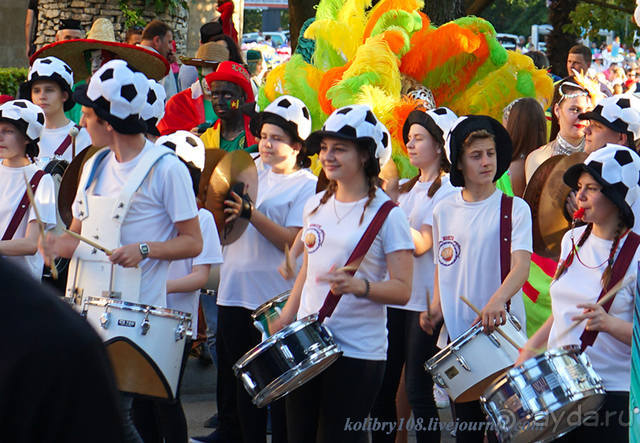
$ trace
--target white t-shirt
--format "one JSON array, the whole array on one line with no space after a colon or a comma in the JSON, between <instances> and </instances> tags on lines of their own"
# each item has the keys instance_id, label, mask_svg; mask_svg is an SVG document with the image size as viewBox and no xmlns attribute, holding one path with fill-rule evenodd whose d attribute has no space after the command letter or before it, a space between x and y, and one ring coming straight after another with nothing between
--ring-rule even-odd
<instances>
[{"instance_id":1,"label":"white t-shirt","mask_svg":"<svg viewBox=\"0 0 640 443\"><path fill-rule=\"evenodd\" d=\"M284 280L278 272L278 267L284 259L284 253L263 236L253 225L249 224L240 238L231 244L223 247L224 260L220 270L220 282L217 303L223 306L235 306L253 310L277 295L292 288L292 282ZM257 161L259 173L258 195L254 207L274 222L285 227L303 227L303 209L306 202L315 192L317 179L308 169L302 169L288 175L276 174L269 168L260 167L261 162Z\"/></svg>"},{"instance_id":2,"label":"white t-shirt","mask_svg":"<svg viewBox=\"0 0 640 443\"><path fill-rule=\"evenodd\" d=\"M450 183L449 176L445 175L441 179L441 186L432 198L427 195L433 181L427 182L416 182L414 186L409 192L400 194L397 202L407 216L411 227L418 230L424 225L433 225L433 209L438 202L455 192L456 188ZM421 312L427 311L427 292L431 301L433 293L434 275L435 268L433 256L433 247L429 251L418 257L414 257L414 267L411 299L405 306L395 305L389 305L395 308ZM400 185L407 181L402 180Z\"/></svg>"},{"instance_id":3,"label":"white t-shirt","mask_svg":"<svg viewBox=\"0 0 640 443\"><path fill-rule=\"evenodd\" d=\"M363 222L359 223L367 197L355 202L339 202L333 196L324 204L318 207L324 192L317 194L308 201L305 207L304 231L302 236L308 256L308 267L297 318L300 319L319 311L330 289L329 283L317 281L318 276L325 274L334 266L338 268L344 266L381 205L390 198L379 188L375 197L366 210ZM387 342L386 315L386 305L349 294L343 294L335 310L324 322L347 357L370 360L386 360ZM396 206L390 212L355 274L355 278L365 278L372 282L384 281L387 274L386 255L401 250L413 250L413 243L406 215ZM317 212L310 214L317 207Z\"/></svg>"},{"instance_id":4,"label":"white t-shirt","mask_svg":"<svg viewBox=\"0 0 640 443\"><path fill-rule=\"evenodd\" d=\"M220 242L213 215L206 209L200 209L198 212L199 222L203 240L203 248L201 253L197 257L179 260L170 262L167 280L172 280L184 277L192 272L193 266L217 264L222 263L223 260ZM197 332L198 318L199 291L194 291L185 293L171 293L167 294L168 307L172 309L192 314L192 329Z\"/></svg>"},{"instance_id":5,"label":"white t-shirt","mask_svg":"<svg viewBox=\"0 0 640 443\"><path fill-rule=\"evenodd\" d=\"M572 344L581 345L580 336L584 331L585 321L563 337L561 336L573 323L572 317L582 314L583 310L575 306L581 303L596 303L602 288L600 280L610 253L612 241L600 238L591 233L585 242L579 249L579 261L576 257L562 276L551 284L550 293L552 304L553 322L548 341L548 349ZM608 333L599 332L594 343L585 350L595 370L602 377L606 391L630 391L630 373L631 347L618 340ZM609 314L628 322L633 322L634 298L638 261L640 257L639 247L622 281L631 278L634 282L625 286L615 296ZM571 250L571 230L562 237L561 258L565 259ZM576 246L587 226L574 228L574 239ZM602 264L598 269L588 269L580 261L588 266L595 266ZM623 239L620 243L616 252L616 258L623 244Z\"/></svg>"},{"instance_id":6,"label":"white t-shirt","mask_svg":"<svg viewBox=\"0 0 640 443\"><path fill-rule=\"evenodd\" d=\"M502 192L497 189L491 196L484 200L476 202L465 202L460 191L440 202L435 208L433 214L433 230L435 262L438 267L440 299L445 325L452 341L469 329L477 315L459 297L463 295L479 308L483 308L501 284L499 244L499 221ZM526 202L518 197L514 197L512 213L512 227L511 252L522 250L532 252L532 223L530 210ZM525 313L521 290L511 298L510 313L515 315L525 328Z\"/></svg>"},{"instance_id":7,"label":"white t-shirt","mask_svg":"<svg viewBox=\"0 0 640 443\"><path fill-rule=\"evenodd\" d=\"M3 196L0 200L0 239L3 236L25 192L26 188L24 178L25 173L29 181L39 168L34 163L23 167L15 168L4 166L0 161L0 184ZM56 224L56 197L54 184L51 175L45 174L41 179L34 196L37 204L39 214L47 229L53 229ZM35 254L27 256L6 256L5 259L18 265L29 271L34 278L40 280L42 275L44 260L37 251ZM22 220L12 239L25 238L28 222L36 219L35 211L32 206Z\"/></svg>"},{"instance_id":8,"label":"white t-shirt","mask_svg":"<svg viewBox=\"0 0 640 443\"><path fill-rule=\"evenodd\" d=\"M197 209L190 176L186 167L178 158L172 155L166 155L157 162L142 184L132 197L132 202L121 227L121 244L125 245L146 242L162 242L178 236L175 223L192 219L197 216ZM157 148L154 144L147 140L141 154L126 162L118 162L113 152L109 152L96 170L96 182L92 193L96 195L117 198L145 150ZM145 259L139 263L142 273L140 303L166 307L166 283L169 260ZM78 201L81 196L77 193L72 208L73 216L80 219Z\"/></svg>"},{"instance_id":9,"label":"white t-shirt","mask_svg":"<svg viewBox=\"0 0 640 443\"><path fill-rule=\"evenodd\" d=\"M640 234L640 199L637 199L631 207L632 211L634 215L634 225L632 230L637 234Z\"/></svg>"},{"instance_id":10,"label":"white t-shirt","mask_svg":"<svg viewBox=\"0 0 640 443\"><path fill-rule=\"evenodd\" d=\"M72 121L62 127L54 129L44 128L38 144L39 148L39 152L37 159L40 167L44 168L53 158L55 152L64 140L69 135L69 131L76 124ZM81 128L76 138L76 155L87 147L91 145L91 139L86 129ZM71 143L64 153L56 158L71 162L73 152Z\"/></svg>"}]
</instances>

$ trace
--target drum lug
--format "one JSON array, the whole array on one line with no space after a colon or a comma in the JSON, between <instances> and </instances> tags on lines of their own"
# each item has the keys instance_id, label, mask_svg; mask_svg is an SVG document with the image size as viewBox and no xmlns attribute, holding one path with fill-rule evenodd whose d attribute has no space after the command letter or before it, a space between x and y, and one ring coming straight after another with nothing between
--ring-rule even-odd
<instances>
[{"instance_id":1,"label":"drum lug","mask_svg":"<svg viewBox=\"0 0 640 443\"><path fill-rule=\"evenodd\" d=\"M149 319L150 308L148 306L145 311L145 317L141 324L141 334L145 336L148 332L150 328L150 324Z\"/></svg>"},{"instance_id":2,"label":"drum lug","mask_svg":"<svg viewBox=\"0 0 640 443\"><path fill-rule=\"evenodd\" d=\"M499 348L501 347L500 341L495 337L493 333L491 333L487 335L487 336L494 345Z\"/></svg>"},{"instance_id":3,"label":"drum lug","mask_svg":"<svg viewBox=\"0 0 640 443\"><path fill-rule=\"evenodd\" d=\"M101 314L100 319L100 324L103 329L108 329L109 326L111 321L111 314L108 310L108 305L104 313ZM85 315L86 317L86 311L84 311Z\"/></svg>"},{"instance_id":4,"label":"drum lug","mask_svg":"<svg viewBox=\"0 0 640 443\"><path fill-rule=\"evenodd\" d=\"M283 343L279 343L279 348L281 352L284 357L290 364L294 364L295 363L295 359L291 351L287 345Z\"/></svg>"},{"instance_id":5,"label":"drum lug","mask_svg":"<svg viewBox=\"0 0 640 443\"><path fill-rule=\"evenodd\" d=\"M445 389L449 388L448 387L445 381L441 375L439 374L435 374L433 377L433 379L436 383L438 385L442 388Z\"/></svg>"},{"instance_id":6,"label":"drum lug","mask_svg":"<svg viewBox=\"0 0 640 443\"><path fill-rule=\"evenodd\" d=\"M520 331L522 330L522 326L521 324L515 315L508 315L508 318L511 323L512 323L516 330Z\"/></svg>"},{"instance_id":7,"label":"drum lug","mask_svg":"<svg viewBox=\"0 0 640 443\"><path fill-rule=\"evenodd\" d=\"M322 347L322 345L321 344L316 342L304 350L305 355L309 356L311 354L315 354L316 351Z\"/></svg>"},{"instance_id":8,"label":"drum lug","mask_svg":"<svg viewBox=\"0 0 640 443\"><path fill-rule=\"evenodd\" d=\"M185 338L186 329L184 325L184 321L185 319L183 315L179 324L176 328L175 333L175 341L179 341Z\"/></svg>"},{"instance_id":9,"label":"drum lug","mask_svg":"<svg viewBox=\"0 0 640 443\"><path fill-rule=\"evenodd\" d=\"M245 387L252 397L255 397L256 393L256 389L257 385L246 371L241 374L241 378Z\"/></svg>"},{"instance_id":10,"label":"drum lug","mask_svg":"<svg viewBox=\"0 0 640 443\"><path fill-rule=\"evenodd\" d=\"M461 366L466 370L469 372L471 372L470 366L469 366L464 358L455 351L457 350L452 350L453 354L455 355L456 359Z\"/></svg>"}]
</instances>

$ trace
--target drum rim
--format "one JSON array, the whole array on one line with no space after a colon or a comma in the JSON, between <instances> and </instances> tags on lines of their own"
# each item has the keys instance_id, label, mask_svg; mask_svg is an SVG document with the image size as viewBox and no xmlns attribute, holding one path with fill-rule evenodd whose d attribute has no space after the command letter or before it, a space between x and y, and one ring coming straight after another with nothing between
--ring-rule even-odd
<instances>
[{"instance_id":1,"label":"drum rim","mask_svg":"<svg viewBox=\"0 0 640 443\"><path fill-rule=\"evenodd\" d=\"M255 320L275 303L282 301L281 299L287 300L289 298L291 290L286 291L281 293L275 297L269 300L262 304L252 312L251 316L253 320Z\"/></svg>"},{"instance_id":2,"label":"drum rim","mask_svg":"<svg viewBox=\"0 0 640 443\"><path fill-rule=\"evenodd\" d=\"M313 353L295 366L289 369L272 381L255 395L252 401L256 406L261 408L274 401L287 395L301 385L272 398L269 397L269 393L275 390L279 386L292 381L299 375L315 365L328 359L333 358L328 364L325 370L339 358L343 353L339 346L334 343L323 349ZM321 360L311 363L311 359L318 359L320 355ZM314 377L320 374L318 372ZM286 381L281 380L286 379Z\"/></svg>"},{"instance_id":3,"label":"drum rim","mask_svg":"<svg viewBox=\"0 0 640 443\"><path fill-rule=\"evenodd\" d=\"M428 371L433 374L432 370L435 370L437 365L450 356L454 347L458 347L458 350L474 338L480 333L483 333L484 329L481 323L477 323L468 329L455 340L450 343L427 361L426 364ZM517 332L523 332L520 321L516 319L516 323L512 320L513 314L507 312L507 318Z\"/></svg>"},{"instance_id":4,"label":"drum rim","mask_svg":"<svg viewBox=\"0 0 640 443\"><path fill-rule=\"evenodd\" d=\"M137 303L123 300L92 296L88 296L83 299L82 305L89 304L95 306L106 307L107 305L110 307L115 307L122 310L136 312L146 313L147 309L151 315L162 317L173 318L179 320L183 320L190 323L192 322L191 313L171 309L157 306Z\"/></svg>"},{"instance_id":5,"label":"drum rim","mask_svg":"<svg viewBox=\"0 0 640 443\"><path fill-rule=\"evenodd\" d=\"M234 371L236 368L240 369L256 358L262 351L274 345L278 341L292 334L317 321L317 314L311 314L311 315L295 321L274 334L268 337L263 341L245 353L234 365ZM327 327L321 324L318 325L328 331ZM333 335L329 332L329 336L333 342Z\"/></svg>"}]
</instances>

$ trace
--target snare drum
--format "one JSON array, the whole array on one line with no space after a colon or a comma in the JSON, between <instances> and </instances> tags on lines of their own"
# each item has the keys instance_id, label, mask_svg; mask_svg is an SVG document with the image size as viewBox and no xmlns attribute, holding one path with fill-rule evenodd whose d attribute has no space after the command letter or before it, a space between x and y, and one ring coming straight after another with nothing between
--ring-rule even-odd
<instances>
[{"instance_id":1,"label":"snare drum","mask_svg":"<svg viewBox=\"0 0 640 443\"><path fill-rule=\"evenodd\" d=\"M271 323L276 319L280 317L281 311L289 297L290 291L282 293L258 307L251 315L254 322L254 326L261 332L264 340L271 335Z\"/></svg>"},{"instance_id":2,"label":"snare drum","mask_svg":"<svg viewBox=\"0 0 640 443\"><path fill-rule=\"evenodd\" d=\"M259 407L263 407L273 401L287 394L322 372L341 356L342 352L327 327L318 322L316 313L297 321L284 328L262 342L244 355L233 367L236 376L241 379L254 404Z\"/></svg>"},{"instance_id":3,"label":"snare drum","mask_svg":"<svg viewBox=\"0 0 640 443\"><path fill-rule=\"evenodd\" d=\"M586 354L580 352L580 346L573 345L551 350L526 361L521 365L510 370L501 378L488 388L481 398L481 405L495 426L496 433L502 442L516 442L549 441L560 437L581 424L589 415L598 411L605 400L605 390L601 379L593 369Z\"/></svg>"},{"instance_id":4,"label":"snare drum","mask_svg":"<svg viewBox=\"0 0 640 443\"><path fill-rule=\"evenodd\" d=\"M119 391L172 400L176 396L186 341L191 335L191 314L164 308L138 304L115 299L89 296L83 298L81 307L82 313L104 341L114 370Z\"/></svg>"},{"instance_id":5,"label":"snare drum","mask_svg":"<svg viewBox=\"0 0 640 443\"><path fill-rule=\"evenodd\" d=\"M486 335L482 324L476 324L469 329L428 361L424 368L430 372L435 383L444 389L454 401L462 403L477 400L488 386L514 364L519 355L519 351L496 331ZM517 318L507 312L507 322L500 328L516 343L522 348L527 339Z\"/></svg>"}]
</instances>

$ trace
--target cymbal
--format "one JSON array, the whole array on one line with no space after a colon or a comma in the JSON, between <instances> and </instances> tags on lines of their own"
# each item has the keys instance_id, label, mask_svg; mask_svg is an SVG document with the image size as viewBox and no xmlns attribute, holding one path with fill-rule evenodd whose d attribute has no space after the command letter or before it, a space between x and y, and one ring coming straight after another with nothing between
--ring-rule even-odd
<instances>
[{"instance_id":1,"label":"cymbal","mask_svg":"<svg viewBox=\"0 0 640 443\"><path fill-rule=\"evenodd\" d=\"M84 165L100 148L91 145L77 154L65 170L60 185L57 202L60 217L66 226L69 227L72 221L73 217L71 208L77 192L77 188Z\"/></svg>"},{"instance_id":2,"label":"cymbal","mask_svg":"<svg viewBox=\"0 0 640 443\"><path fill-rule=\"evenodd\" d=\"M237 190L239 193L242 188L248 194L252 201L256 202L258 179L257 170L253 158L245 151L238 150L225 154L215 167L211 175L207 192L205 206L214 216L222 245L227 245L238 239L249 225L249 220L240 217L229 223L225 223L224 203L231 189Z\"/></svg>"},{"instance_id":3,"label":"cymbal","mask_svg":"<svg viewBox=\"0 0 640 443\"><path fill-rule=\"evenodd\" d=\"M529 204L532 212L533 248L534 252L543 257L558 259L560 255L562 237L570 227L573 215L566 213L565 204L571 190L563 181L563 176L569 167L584 161L587 156L587 153L576 153L569 156L561 155L553 156L540 165L531 178L525 190L524 198Z\"/></svg>"},{"instance_id":4,"label":"cymbal","mask_svg":"<svg viewBox=\"0 0 640 443\"><path fill-rule=\"evenodd\" d=\"M224 157L227 152L221 149L215 148L205 148L205 165L200 179L199 186L198 197L201 202L205 202L206 200L207 190L209 186L209 180L214 169L220 160Z\"/></svg>"}]
</instances>

